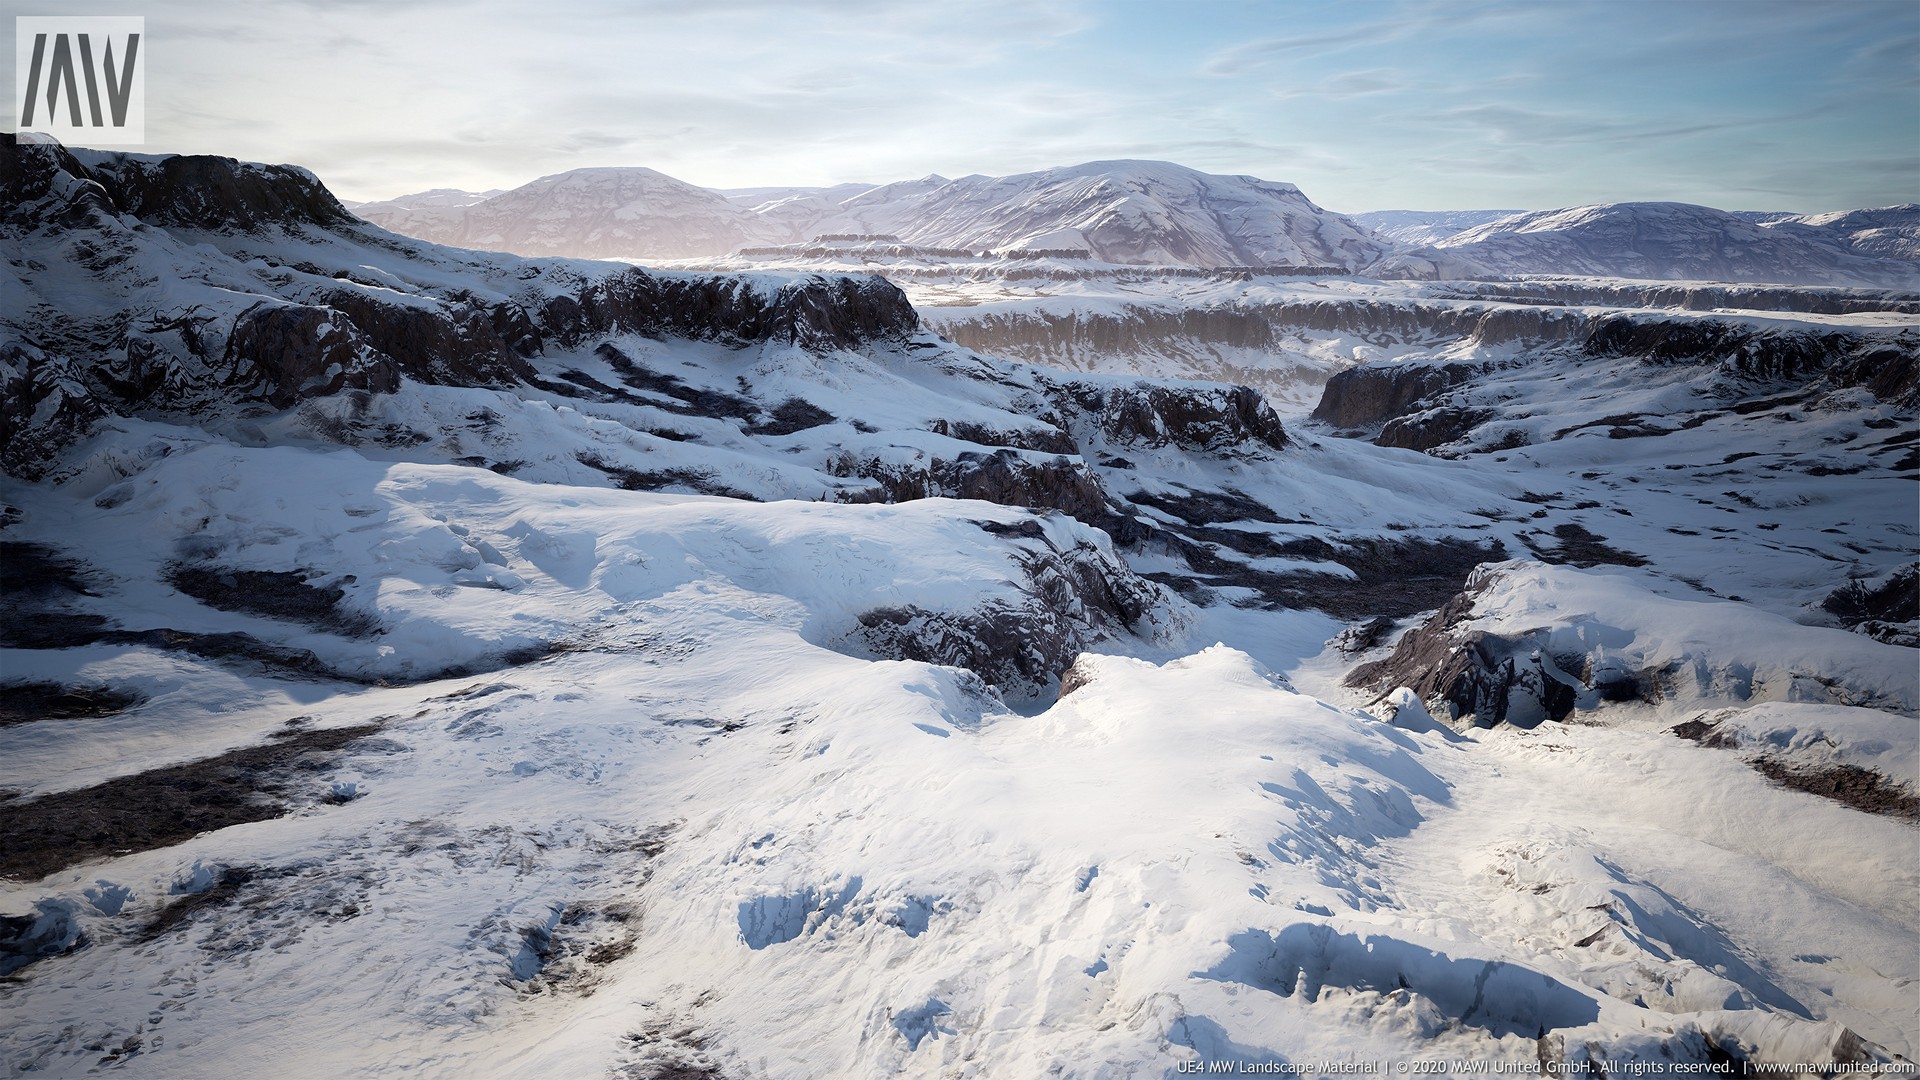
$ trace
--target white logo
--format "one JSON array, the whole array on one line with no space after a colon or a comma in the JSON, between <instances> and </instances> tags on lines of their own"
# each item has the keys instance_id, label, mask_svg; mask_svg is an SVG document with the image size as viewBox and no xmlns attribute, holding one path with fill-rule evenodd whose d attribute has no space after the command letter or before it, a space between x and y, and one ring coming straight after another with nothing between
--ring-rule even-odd
<instances>
[{"instance_id":1,"label":"white logo","mask_svg":"<svg viewBox=\"0 0 1920 1080\"><path fill-rule=\"evenodd\" d=\"M146 48L143 17L84 17L38 16L16 18L16 115L20 142L70 142L88 146L144 144Z\"/></svg>"}]
</instances>

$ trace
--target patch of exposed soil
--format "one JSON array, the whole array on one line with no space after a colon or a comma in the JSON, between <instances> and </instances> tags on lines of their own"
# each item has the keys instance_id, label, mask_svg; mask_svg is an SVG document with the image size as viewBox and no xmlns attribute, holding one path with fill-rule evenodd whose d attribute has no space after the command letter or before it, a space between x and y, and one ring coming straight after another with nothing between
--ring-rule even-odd
<instances>
[{"instance_id":1,"label":"patch of exposed soil","mask_svg":"<svg viewBox=\"0 0 1920 1080\"><path fill-rule=\"evenodd\" d=\"M1278 589L1287 606L1315 608L1349 622L1380 616L1398 618L1441 607L1460 592L1473 569L1481 563L1503 561L1509 556L1500 541L1471 541L1455 537L1398 539L1370 538L1347 539L1337 546L1312 537L1281 544L1279 555L1335 562L1353 571L1353 579L1326 574L1303 573L1282 575Z\"/></svg>"},{"instance_id":2,"label":"patch of exposed soil","mask_svg":"<svg viewBox=\"0 0 1920 1080\"><path fill-rule=\"evenodd\" d=\"M0 803L0 876L31 881L71 865L91 859L169 846L208 831L281 816L290 808L286 798L299 772L326 768L346 745L379 731L379 724L289 733L261 745L239 749L218 756L113 779L92 787Z\"/></svg>"},{"instance_id":3,"label":"patch of exposed soil","mask_svg":"<svg viewBox=\"0 0 1920 1080\"><path fill-rule=\"evenodd\" d=\"M1544 562L1585 568L1603 564L1634 567L1647 565L1648 560L1636 554L1618 549L1606 543L1606 538L1593 533L1577 523L1566 523L1555 526L1553 533L1559 545L1549 548L1535 548L1535 554Z\"/></svg>"},{"instance_id":4,"label":"patch of exposed soil","mask_svg":"<svg viewBox=\"0 0 1920 1080\"><path fill-rule=\"evenodd\" d=\"M366 617L342 612L338 606L345 593L338 585L315 586L306 573L244 570L174 564L167 568L167 579L177 590L215 609L301 623L347 636L363 636L375 630L374 622Z\"/></svg>"},{"instance_id":5,"label":"patch of exposed soil","mask_svg":"<svg viewBox=\"0 0 1920 1080\"><path fill-rule=\"evenodd\" d=\"M1747 760L1750 766L1776 783L1789 788L1821 796L1868 813L1920 821L1920 797L1891 782L1881 774L1855 766L1801 767L1763 756ZM1719 730L1719 725L1697 718L1670 728L1674 735L1714 749L1739 749L1738 740Z\"/></svg>"},{"instance_id":6,"label":"patch of exposed soil","mask_svg":"<svg viewBox=\"0 0 1920 1080\"><path fill-rule=\"evenodd\" d=\"M1787 787L1821 796L1869 813L1920 821L1920 798L1888 782L1886 778L1874 772L1854 766L1843 765L1817 769L1796 768L1768 758L1760 758L1750 762L1754 768L1775 782Z\"/></svg>"},{"instance_id":7,"label":"patch of exposed soil","mask_svg":"<svg viewBox=\"0 0 1920 1080\"><path fill-rule=\"evenodd\" d=\"M140 695L103 686L70 686L49 682L0 684L0 727L43 720L99 718L123 712L143 700Z\"/></svg>"},{"instance_id":8,"label":"patch of exposed soil","mask_svg":"<svg viewBox=\"0 0 1920 1080\"><path fill-rule=\"evenodd\" d=\"M590 453L583 452L575 456L581 463L605 474L615 481L625 491L656 491L671 487L683 487L701 494L713 495L749 501L760 501L751 494L716 482L710 472L691 469L671 469L652 471L636 470L608 462Z\"/></svg>"}]
</instances>

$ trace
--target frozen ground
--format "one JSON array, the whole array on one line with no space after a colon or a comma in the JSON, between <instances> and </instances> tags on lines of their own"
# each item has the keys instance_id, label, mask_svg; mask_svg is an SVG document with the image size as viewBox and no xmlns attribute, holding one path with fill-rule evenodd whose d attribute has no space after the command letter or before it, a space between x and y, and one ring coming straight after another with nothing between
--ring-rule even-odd
<instances>
[{"instance_id":1,"label":"frozen ground","mask_svg":"<svg viewBox=\"0 0 1920 1080\"><path fill-rule=\"evenodd\" d=\"M1529 305L1426 285L1266 280L1146 288L1138 303L1163 312L1358 300L1408 328L1307 327L1301 351L1245 349L1335 377L1361 359L1397 374L1451 361L1484 366L1419 407L1472 413L1427 453L1376 443L1386 427L1308 419L1318 395L1269 393L1288 425L1170 361L1163 379L1029 367L914 331L801 343L610 327L527 351L525 371L260 398L185 333L140 328L180 395L99 415L0 490L7 573L0 720L0 1055L11 1075L520 1077L1175 1076L1200 1066L1461 1061L1545 1067L1836 1063L1900 1076L1920 1044L1920 735L1913 624L1832 597L1896 595L1916 545L1912 402L1824 367L1759 370L1754 336L1911 351L1909 313L1675 312L1739 343L1685 362L1497 337ZM22 245L8 369L72 376L23 430L108 399L86 365L135 355L111 320L207 316L198 341L240 335L256 304L318 310L308 336L382 334L368 297L438 318L613 292L617 266L452 253L352 231L229 233L61 218L48 209L10 233ZM770 274L716 289L693 274L636 279L741 318L767 297L832 296L812 279ZM1132 313L1096 285L1062 298L978 296L1012 314ZM1480 336L1446 329L1465 304Z\"/></svg>"}]
</instances>

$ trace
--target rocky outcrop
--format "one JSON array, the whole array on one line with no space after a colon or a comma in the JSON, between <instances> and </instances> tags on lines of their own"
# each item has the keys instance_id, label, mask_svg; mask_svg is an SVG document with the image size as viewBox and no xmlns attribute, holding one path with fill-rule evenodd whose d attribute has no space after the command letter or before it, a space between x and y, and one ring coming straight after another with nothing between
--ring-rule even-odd
<instances>
[{"instance_id":1,"label":"rocky outcrop","mask_svg":"<svg viewBox=\"0 0 1920 1080\"><path fill-rule=\"evenodd\" d=\"M1579 357L1619 358L1663 367L1698 366L1745 383L1864 388L1882 401L1907 409L1920 405L1920 334L1909 330L1850 330L1771 326L1736 318L1656 316L1647 313L1569 314ZM1403 361L1360 365L1330 375L1312 417L1346 431L1380 426L1377 444L1426 451L1461 439L1500 414L1485 401L1448 393L1492 369L1485 363Z\"/></svg>"},{"instance_id":2,"label":"rocky outcrop","mask_svg":"<svg viewBox=\"0 0 1920 1080\"><path fill-rule=\"evenodd\" d=\"M1799 312L1823 314L1848 314L1883 311L1920 313L1920 297L1906 291L1818 286L1784 287L1778 286L1688 283L1616 282L1590 279L1534 280L1512 283L1484 282L1474 284L1460 299L1491 300L1522 304L1619 307L1708 311L1731 308L1776 312Z\"/></svg>"},{"instance_id":3,"label":"rocky outcrop","mask_svg":"<svg viewBox=\"0 0 1920 1080\"><path fill-rule=\"evenodd\" d=\"M1920 648L1920 563L1913 563L1878 578L1850 581L1822 600L1822 608L1848 628L1887 643Z\"/></svg>"},{"instance_id":4,"label":"rocky outcrop","mask_svg":"<svg viewBox=\"0 0 1920 1080\"><path fill-rule=\"evenodd\" d=\"M1079 414L1091 422L1101 437L1110 443L1148 447L1174 446L1191 451L1220 452L1232 450L1283 450L1289 443L1277 413L1256 393L1248 387L1193 383L1141 383L1126 385L1074 384L1066 388L1059 405L1062 411Z\"/></svg>"},{"instance_id":5,"label":"rocky outcrop","mask_svg":"<svg viewBox=\"0 0 1920 1080\"><path fill-rule=\"evenodd\" d=\"M1369 427L1415 412L1417 402L1468 381L1487 370L1484 365L1463 363L1399 364L1362 365L1331 375L1311 418L1348 430Z\"/></svg>"},{"instance_id":6,"label":"rocky outcrop","mask_svg":"<svg viewBox=\"0 0 1920 1080\"><path fill-rule=\"evenodd\" d=\"M1017 355L1039 362L1068 363L1079 355L1136 355L1152 352L1168 339L1182 339L1231 348L1272 349L1275 345L1274 323L1262 312L1231 308L1166 308L1135 305L1116 311L941 312L939 331L963 346L994 355Z\"/></svg>"},{"instance_id":7,"label":"rocky outcrop","mask_svg":"<svg viewBox=\"0 0 1920 1080\"><path fill-rule=\"evenodd\" d=\"M1886 344L1865 342L1833 360L1826 372L1826 381L1837 387L1862 387L1881 400L1909 410L1920 408L1920 334L1903 334L1898 342Z\"/></svg>"},{"instance_id":8,"label":"rocky outcrop","mask_svg":"<svg viewBox=\"0 0 1920 1080\"><path fill-rule=\"evenodd\" d=\"M1480 425L1492 419L1495 414L1490 410L1443 406L1412 415L1397 417L1388 421L1374 440L1376 445L1420 451L1428 451L1463 438Z\"/></svg>"},{"instance_id":9,"label":"rocky outcrop","mask_svg":"<svg viewBox=\"0 0 1920 1080\"><path fill-rule=\"evenodd\" d=\"M87 177L102 185L117 210L152 225L183 229L252 231L267 226L342 229L359 223L311 172L295 166L248 163L217 156L177 155L155 158L86 152Z\"/></svg>"},{"instance_id":10,"label":"rocky outcrop","mask_svg":"<svg viewBox=\"0 0 1920 1080\"><path fill-rule=\"evenodd\" d=\"M1509 639L1480 630L1464 630L1462 625L1472 617L1478 594L1492 579L1477 571L1463 591L1423 624L1407 632L1386 659L1358 666L1347 676L1347 685L1386 692L1402 686L1411 688L1431 715L1453 724L1490 727L1503 723L1529 728L1547 720L1561 720L1571 713L1578 699L1578 682L1562 670L1534 641Z\"/></svg>"},{"instance_id":11,"label":"rocky outcrop","mask_svg":"<svg viewBox=\"0 0 1920 1080\"><path fill-rule=\"evenodd\" d=\"M0 343L0 471L30 480L38 478L55 452L78 438L108 411L71 364L34 347L17 343Z\"/></svg>"},{"instance_id":12,"label":"rocky outcrop","mask_svg":"<svg viewBox=\"0 0 1920 1080\"><path fill-rule=\"evenodd\" d=\"M387 270L368 283L363 267L283 263L283 250L324 233L353 245L396 246L351 215L305 170L208 157L146 157L20 144L10 135L0 141L0 228L90 272L115 303L83 318L40 308L0 313L0 329L13 339L0 346L0 468L26 477L103 415L136 412L192 414L238 398L282 408L344 391L389 392L405 379L434 384L498 388L539 382L530 360L554 344L571 349L624 333L710 340L741 347L769 342L822 352L905 340L920 328L906 295L883 278L801 276L783 282L719 275L657 274L628 266L587 267L466 258L458 264L473 284L399 289ZM196 249L200 275L215 291L191 303L138 269L160 235L147 227L215 234L216 243ZM449 253L402 249L399 257L419 259L443 278ZM278 229L273 256L253 256L254 239ZM240 237L238 255L219 263L223 237ZM332 246L319 244L312 258L327 262ZM514 288L511 300L478 291Z\"/></svg>"},{"instance_id":13,"label":"rocky outcrop","mask_svg":"<svg viewBox=\"0 0 1920 1080\"><path fill-rule=\"evenodd\" d=\"M968 668L996 687L1004 696L1029 699L1053 693L1077 656L1101 640L1128 632L1151 636L1166 616L1164 592L1126 567L1110 550L1084 542L1062 548L1049 541L1037 521L994 526L989 530L1023 546L1019 562L1024 575L1019 600L991 600L975 609L961 612L935 611L913 606L873 609L859 616L860 627L849 637L873 655Z\"/></svg>"},{"instance_id":14,"label":"rocky outcrop","mask_svg":"<svg viewBox=\"0 0 1920 1080\"><path fill-rule=\"evenodd\" d=\"M248 395L285 409L308 397L334 394L348 388L387 393L398 388L398 367L371 344L357 326L326 308L292 305L258 305L239 316L227 341L226 360L233 367L237 386Z\"/></svg>"},{"instance_id":15,"label":"rocky outcrop","mask_svg":"<svg viewBox=\"0 0 1920 1080\"><path fill-rule=\"evenodd\" d=\"M754 280L739 277L656 274L634 268L590 281L576 295L552 297L531 318L537 329L570 348L597 334L629 332L710 340L736 346L765 342L795 345L814 351L857 348L872 342L903 339L919 329L919 318L902 291L878 275L862 278L810 275L789 281L770 293Z\"/></svg>"},{"instance_id":16,"label":"rocky outcrop","mask_svg":"<svg viewBox=\"0 0 1920 1080\"><path fill-rule=\"evenodd\" d=\"M990 452L963 452L950 459L935 458L922 464L886 463L875 457L845 455L828 464L833 475L874 480L877 486L870 495L873 501L902 502L934 497L973 499L1004 505L1056 510L1094 527L1108 527L1119 517L1094 473L1077 456L1040 457L1005 448Z\"/></svg>"}]
</instances>

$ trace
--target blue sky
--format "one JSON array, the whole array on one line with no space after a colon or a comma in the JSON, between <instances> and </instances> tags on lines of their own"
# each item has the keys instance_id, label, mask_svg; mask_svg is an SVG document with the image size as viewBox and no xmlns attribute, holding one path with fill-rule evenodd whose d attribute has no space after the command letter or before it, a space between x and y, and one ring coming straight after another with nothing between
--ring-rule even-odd
<instances>
[{"instance_id":1,"label":"blue sky","mask_svg":"<svg viewBox=\"0 0 1920 1080\"><path fill-rule=\"evenodd\" d=\"M143 14L148 19L148 150L215 153L308 165L345 197L367 199L438 186L494 188L585 165L645 165L708 187L880 182L929 174L1008 173L1105 158L1150 158L1292 182L1333 210L1548 207L1640 199L1807 212L1920 200L1920 0L1696 0L1343 2L1008 0L902 3L885 0L697 0L526 4L264 0L256 3L98 3L72 14ZM7 16L48 12L9 1Z\"/></svg>"}]
</instances>

